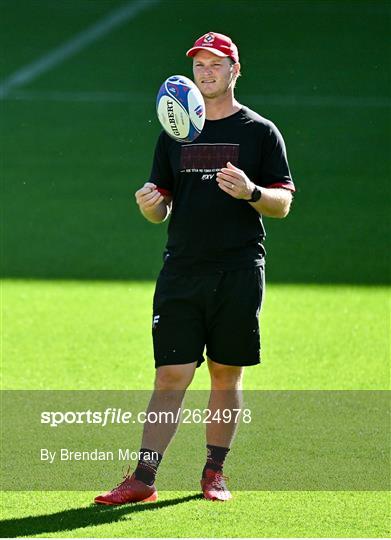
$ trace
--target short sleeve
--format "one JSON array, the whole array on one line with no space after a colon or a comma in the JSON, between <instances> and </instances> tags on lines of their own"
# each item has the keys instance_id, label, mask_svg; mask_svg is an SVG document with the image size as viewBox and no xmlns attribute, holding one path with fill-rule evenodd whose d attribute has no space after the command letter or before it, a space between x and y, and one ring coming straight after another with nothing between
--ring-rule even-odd
<instances>
[{"instance_id":1,"label":"short sleeve","mask_svg":"<svg viewBox=\"0 0 391 540\"><path fill-rule=\"evenodd\" d=\"M295 191L295 187L291 175L288 162L285 144L282 135L274 124L270 123L268 130L264 137L262 142L261 173L261 185L270 188L276 188L280 187Z\"/></svg>"},{"instance_id":2,"label":"short sleeve","mask_svg":"<svg viewBox=\"0 0 391 540\"><path fill-rule=\"evenodd\" d=\"M173 183L174 179L169 157L168 147L165 133L163 131L159 137L156 145L154 155L151 173L150 174L149 181L156 184L158 191L163 195L171 195L173 190Z\"/></svg>"}]
</instances>

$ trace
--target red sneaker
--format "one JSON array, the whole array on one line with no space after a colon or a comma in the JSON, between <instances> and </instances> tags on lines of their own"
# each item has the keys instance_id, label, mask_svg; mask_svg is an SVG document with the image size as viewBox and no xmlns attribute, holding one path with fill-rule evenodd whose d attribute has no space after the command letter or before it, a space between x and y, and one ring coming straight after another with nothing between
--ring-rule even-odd
<instances>
[{"instance_id":1,"label":"red sneaker","mask_svg":"<svg viewBox=\"0 0 391 540\"><path fill-rule=\"evenodd\" d=\"M94 503L108 505L118 505L137 502L150 502L157 501L158 495L155 485L150 486L136 479L133 472L132 476L125 475L123 480L120 484L110 491L97 496L94 500Z\"/></svg>"},{"instance_id":2,"label":"red sneaker","mask_svg":"<svg viewBox=\"0 0 391 540\"><path fill-rule=\"evenodd\" d=\"M225 482L228 478L224 476L221 472L217 472L211 469L206 469L203 477L201 480L201 487L205 498L211 500L227 501L233 497L229 491Z\"/></svg>"}]
</instances>

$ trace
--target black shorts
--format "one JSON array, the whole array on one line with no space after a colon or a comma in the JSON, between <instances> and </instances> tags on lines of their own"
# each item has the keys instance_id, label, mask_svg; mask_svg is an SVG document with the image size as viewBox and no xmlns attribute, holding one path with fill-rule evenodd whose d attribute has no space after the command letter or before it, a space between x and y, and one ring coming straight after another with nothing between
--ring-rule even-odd
<instances>
[{"instance_id":1,"label":"black shorts","mask_svg":"<svg viewBox=\"0 0 391 540\"><path fill-rule=\"evenodd\" d=\"M167 365L197 362L199 366L204 360L203 354L206 346L206 354L211 360L221 364L236 366L248 366L260 363L260 347L259 314L261 306L264 286L264 271L262 266L201 276L176 275L162 271L157 280L153 303L153 317L152 328L155 363L156 367Z\"/></svg>"}]
</instances>

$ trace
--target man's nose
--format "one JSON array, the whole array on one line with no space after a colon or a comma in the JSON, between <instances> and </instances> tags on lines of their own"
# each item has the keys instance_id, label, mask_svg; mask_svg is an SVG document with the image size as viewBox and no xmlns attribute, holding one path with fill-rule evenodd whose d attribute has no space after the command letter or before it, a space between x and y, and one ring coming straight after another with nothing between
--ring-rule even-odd
<instances>
[{"instance_id":1,"label":"man's nose","mask_svg":"<svg viewBox=\"0 0 391 540\"><path fill-rule=\"evenodd\" d=\"M204 69L203 73L205 74L203 75L209 75L213 74L213 71L211 67L207 67L207 65Z\"/></svg>"}]
</instances>

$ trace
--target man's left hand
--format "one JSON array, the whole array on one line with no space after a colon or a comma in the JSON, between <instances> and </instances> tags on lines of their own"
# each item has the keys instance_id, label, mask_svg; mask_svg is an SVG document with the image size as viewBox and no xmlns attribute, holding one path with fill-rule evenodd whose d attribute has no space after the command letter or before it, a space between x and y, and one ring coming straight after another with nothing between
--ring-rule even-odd
<instances>
[{"instance_id":1,"label":"man's left hand","mask_svg":"<svg viewBox=\"0 0 391 540\"><path fill-rule=\"evenodd\" d=\"M220 188L221 189L234 198L248 200L250 199L255 186L241 169L237 168L231 163L227 161L227 167L222 168L216 175L216 179Z\"/></svg>"}]
</instances>

